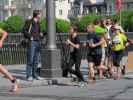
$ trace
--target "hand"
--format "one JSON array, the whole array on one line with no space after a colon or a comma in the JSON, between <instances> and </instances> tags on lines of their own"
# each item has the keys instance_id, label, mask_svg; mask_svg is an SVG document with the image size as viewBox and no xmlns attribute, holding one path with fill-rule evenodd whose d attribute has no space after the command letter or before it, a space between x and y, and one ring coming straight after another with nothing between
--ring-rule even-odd
<instances>
[{"instance_id":1,"label":"hand","mask_svg":"<svg viewBox=\"0 0 133 100\"><path fill-rule=\"evenodd\" d=\"M81 47L79 45L75 45L75 48L79 49Z\"/></svg>"},{"instance_id":2,"label":"hand","mask_svg":"<svg viewBox=\"0 0 133 100\"><path fill-rule=\"evenodd\" d=\"M91 48L95 48L97 46L95 44L91 44L90 46Z\"/></svg>"},{"instance_id":3,"label":"hand","mask_svg":"<svg viewBox=\"0 0 133 100\"><path fill-rule=\"evenodd\" d=\"M87 47L87 43L83 43L83 47Z\"/></svg>"},{"instance_id":4,"label":"hand","mask_svg":"<svg viewBox=\"0 0 133 100\"><path fill-rule=\"evenodd\" d=\"M69 38L66 42L66 45L69 45Z\"/></svg>"},{"instance_id":5,"label":"hand","mask_svg":"<svg viewBox=\"0 0 133 100\"><path fill-rule=\"evenodd\" d=\"M1 40L0 42L0 48L4 47L3 46L3 42Z\"/></svg>"},{"instance_id":6,"label":"hand","mask_svg":"<svg viewBox=\"0 0 133 100\"><path fill-rule=\"evenodd\" d=\"M125 47L128 47L130 44L131 43L126 43Z\"/></svg>"},{"instance_id":7,"label":"hand","mask_svg":"<svg viewBox=\"0 0 133 100\"><path fill-rule=\"evenodd\" d=\"M68 38L67 43L70 44L71 44L71 42Z\"/></svg>"}]
</instances>

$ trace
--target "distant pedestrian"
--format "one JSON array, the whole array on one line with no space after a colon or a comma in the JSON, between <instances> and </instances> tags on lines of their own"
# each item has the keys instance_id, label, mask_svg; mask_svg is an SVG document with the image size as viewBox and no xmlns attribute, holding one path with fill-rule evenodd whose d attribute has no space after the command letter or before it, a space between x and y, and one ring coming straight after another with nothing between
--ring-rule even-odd
<instances>
[{"instance_id":1,"label":"distant pedestrian","mask_svg":"<svg viewBox=\"0 0 133 100\"><path fill-rule=\"evenodd\" d=\"M36 10L34 11L33 12L33 18L27 21L26 22L24 27L23 30L24 35L26 39L28 39L27 55L27 65L26 69L27 73L27 80L29 81L33 81L33 79L41 80L44 79L39 76L37 71L39 62L40 44L41 45L40 43L42 38L43 38L43 34L41 34L40 25L41 12L40 10Z\"/></svg>"},{"instance_id":2,"label":"distant pedestrian","mask_svg":"<svg viewBox=\"0 0 133 100\"><path fill-rule=\"evenodd\" d=\"M5 77L9 79L13 85L11 91L13 92L17 92L19 89L19 85L17 79L10 74L6 68L5 70L5 68L1 63L0 66L0 74L1 72L4 76L5 74ZM0 28L0 37L1 35L0 42L0 48L4 47L3 46L3 43L7 36L7 32L3 30ZM5 60L6 60L6 59L5 58Z\"/></svg>"}]
</instances>

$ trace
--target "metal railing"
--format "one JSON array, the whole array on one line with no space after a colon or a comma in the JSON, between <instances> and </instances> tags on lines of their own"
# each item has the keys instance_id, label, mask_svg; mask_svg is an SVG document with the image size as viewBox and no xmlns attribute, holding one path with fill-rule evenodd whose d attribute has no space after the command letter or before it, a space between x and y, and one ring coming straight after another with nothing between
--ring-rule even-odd
<instances>
[{"instance_id":1,"label":"metal railing","mask_svg":"<svg viewBox=\"0 0 133 100\"><path fill-rule=\"evenodd\" d=\"M26 64L26 50L27 52L26 48L23 48L20 44L23 38L23 35L20 33L10 33L8 36L8 37L5 42L3 48L0 49L0 63L8 65L6 64ZM66 33L57 33L56 41L57 45L58 48L61 49L61 54L63 59L64 55L65 52L65 55L69 55L69 50L68 46L65 45L65 41L67 40L68 36L68 34ZM81 42L82 45L86 40L87 33L86 35L86 33L83 33L79 34L79 35ZM82 47L80 50L81 50L82 58L83 59L85 59L87 54L87 48ZM42 48L45 48L46 46L46 36L45 38L41 44L42 44ZM132 31L131 33L127 33L128 38L133 39L133 36ZM132 45L129 49L130 51L133 50L133 49Z\"/></svg>"}]
</instances>

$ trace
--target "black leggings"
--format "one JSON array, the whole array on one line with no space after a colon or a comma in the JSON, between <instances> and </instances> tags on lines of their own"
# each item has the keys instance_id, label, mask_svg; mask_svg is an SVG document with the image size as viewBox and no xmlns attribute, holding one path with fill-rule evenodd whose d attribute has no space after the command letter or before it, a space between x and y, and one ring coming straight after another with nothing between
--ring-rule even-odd
<instances>
[{"instance_id":1,"label":"black leggings","mask_svg":"<svg viewBox=\"0 0 133 100\"><path fill-rule=\"evenodd\" d=\"M80 54L71 53L70 56L69 64L67 65L69 65L68 68L68 73L69 71L72 75L73 74L77 76L79 81L84 81L83 76L80 70L81 59ZM72 69L72 68L75 64L75 70Z\"/></svg>"}]
</instances>

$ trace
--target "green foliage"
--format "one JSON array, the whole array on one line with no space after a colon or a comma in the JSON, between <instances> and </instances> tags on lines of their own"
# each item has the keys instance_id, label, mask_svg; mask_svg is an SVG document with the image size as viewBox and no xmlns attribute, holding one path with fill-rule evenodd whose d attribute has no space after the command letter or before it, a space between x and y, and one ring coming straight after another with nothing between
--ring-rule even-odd
<instances>
[{"instance_id":1,"label":"green foliage","mask_svg":"<svg viewBox=\"0 0 133 100\"><path fill-rule=\"evenodd\" d=\"M78 18L79 17L73 18L69 21L71 22L64 20L60 19L56 19L56 24L57 32L62 32L60 33L68 32L70 25L74 25L78 27L79 31L80 32L84 32L86 30L86 26L91 23L96 19L102 19L106 17L107 16L98 16L95 14L90 14L85 16ZM18 16L12 16L7 19L7 20L2 22L1 20L0 23L0 28L2 28L7 31L10 32L15 33L20 32L24 24L24 19L22 17ZM121 22L122 26L125 30L126 31L133 31L132 24L133 26L133 11L122 11L121 14ZM46 19L42 18L41 19L40 24L41 28L41 32L45 32L46 30ZM109 16L114 20L119 22L120 20L120 14L116 14L116 15Z\"/></svg>"},{"instance_id":2,"label":"green foliage","mask_svg":"<svg viewBox=\"0 0 133 100\"><path fill-rule=\"evenodd\" d=\"M89 14L91 15L84 16L80 18L75 18L71 19L71 24L77 26L79 30L79 32L84 32L86 29L87 25L94 22L94 20L98 19L102 19L106 16L98 16L95 14Z\"/></svg>"},{"instance_id":3,"label":"green foliage","mask_svg":"<svg viewBox=\"0 0 133 100\"><path fill-rule=\"evenodd\" d=\"M4 22L0 21L0 28L4 29L5 31L7 28L7 24Z\"/></svg>"},{"instance_id":4,"label":"green foliage","mask_svg":"<svg viewBox=\"0 0 133 100\"><path fill-rule=\"evenodd\" d=\"M6 21L7 27L7 31L10 32L15 33L20 32L24 24L24 19L22 17L18 16L13 16L9 17Z\"/></svg>"},{"instance_id":5,"label":"green foliage","mask_svg":"<svg viewBox=\"0 0 133 100\"><path fill-rule=\"evenodd\" d=\"M78 28L80 32L84 32L86 28L87 25L91 23L96 19L102 19L107 17L105 16L98 16L95 14L89 14L89 15L81 17L82 18L75 18L71 19L71 23L72 25L76 25ZM121 24L125 31L133 31L132 24L133 26L133 11L122 11L121 14ZM120 22L120 14L117 14L110 16L112 19L114 21Z\"/></svg>"},{"instance_id":6,"label":"green foliage","mask_svg":"<svg viewBox=\"0 0 133 100\"><path fill-rule=\"evenodd\" d=\"M46 20L47 19L41 18L40 24L41 30L41 32L46 32Z\"/></svg>"},{"instance_id":7,"label":"green foliage","mask_svg":"<svg viewBox=\"0 0 133 100\"><path fill-rule=\"evenodd\" d=\"M57 32L64 33L68 32L68 31L70 27L70 22L65 20L60 19L56 19L56 28Z\"/></svg>"},{"instance_id":8,"label":"green foliage","mask_svg":"<svg viewBox=\"0 0 133 100\"><path fill-rule=\"evenodd\" d=\"M68 31L70 27L70 22L69 22L65 20L60 19L56 19L56 24L57 32L64 33L68 32ZM46 19L42 18L41 19L40 23L41 31L42 32L46 32Z\"/></svg>"},{"instance_id":9,"label":"green foliage","mask_svg":"<svg viewBox=\"0 0 133 100\"><path fill-rule=\"evenodd\" d=\"M132 17L131 15L129 24L128 28L129 26L128 31L133 32L133 25L132 27L133 23L133 16Z\"/></svg>"},{"instance_id":10,"label":"green foliage","mask_svg":"<svg viewBox=\"0 0 133 100\"><path fill-rule=\"evenodd\" d=\"M71 25L79 26L77 25L79 25L79 21L80 21L78 17L74 17L76 18L71 18Z\"/></svg>"},{"instance_id":11,"label":"green foliage","mask_svg":"<svg viewBox=\"0 0 133 100\"><path fill-rule=\"evenodd\" d=\"M120 14L113 15L112 18L114 20L116 20L120 22L121 19L121 24L125 31L133 31L132 26L133 25L132 21L133 15L133 11L122 11L120 16Z\"/></svg>"},{"instance_id":12,"label":"green foliage","mask_svg":"<svg viewBox=\"0 0 133 100\"><path fill-rule=\"evenodd\" d=\"M119 22L120 20L120 16L118 15L112 15L111 17L113 21L115 21Z\"/></svg>"},{"instance_id":13,"label":"green foliage","mask_svg":"<svg viewBox=\"0 0 133 100\"><path fill-rule=\"evenodd\" d=\"M93 22L93 21L98 17L94 14L86 16L85 16L79 19L79 23L78 26L80 33L82 30L82 32L86 30L87 25Z\"/></svg>"},{"instance_id":14,"label":"green foliage","mask_svg":"<svg viewBox=\"0 0 133 100\"><path fill-rule=\"evenodd\" d=\"M132 29L133 28L129 28L133 25L133 23L131 23L131 19L133 16L133 11L123 11L121 15L122 17L122 25L125 30L131 31Z\"/></svg>"}]
</instances>

